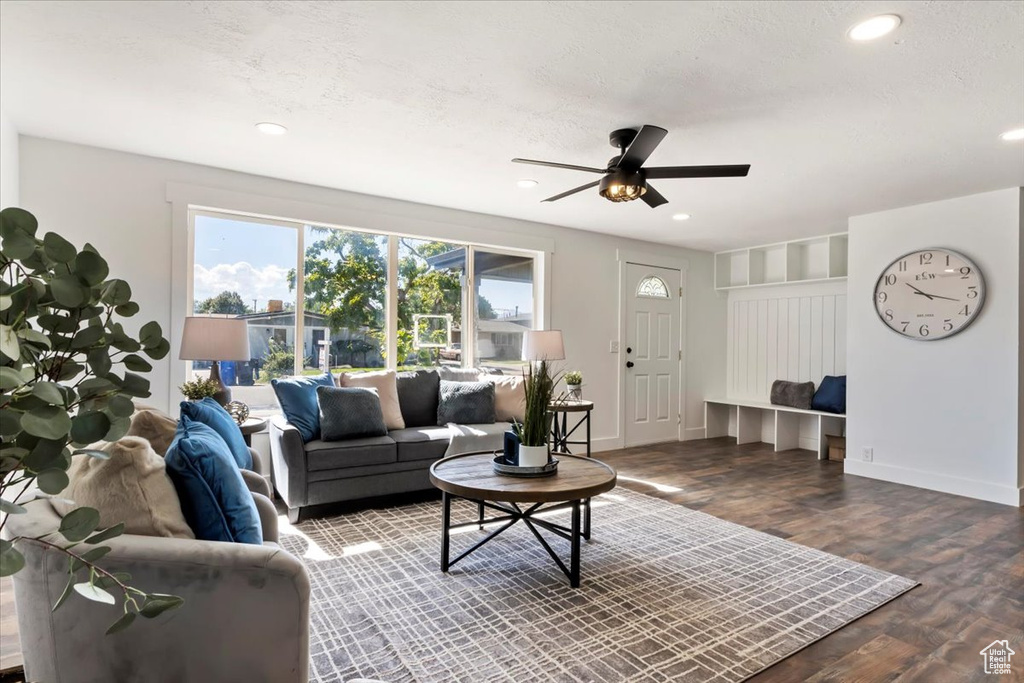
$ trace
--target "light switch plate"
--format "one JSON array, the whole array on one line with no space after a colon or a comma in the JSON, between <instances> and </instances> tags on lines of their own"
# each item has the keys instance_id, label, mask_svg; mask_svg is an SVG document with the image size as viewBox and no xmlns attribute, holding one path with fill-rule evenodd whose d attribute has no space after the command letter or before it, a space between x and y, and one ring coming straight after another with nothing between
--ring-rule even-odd
<instances>
[{"instance_id":1,"label":"light switch plate","mask_svg":"<svg viewBox=\"0 0 1024 683\"><path fill-rule=\"evenodd\" d=\"M609 342L609 353L619 353L619 343L616 339Z\"/></svg>"},{"instance_id":2,"label":"light switch plate","mask_svg":"<svg viewBox=\"0 0 1024 683\"><path fill-rule=\"evenodd\" d=\"M873 448L863 448L862 453L862 460L865 462L873 462Z\"/></svg>"}]
</instances>

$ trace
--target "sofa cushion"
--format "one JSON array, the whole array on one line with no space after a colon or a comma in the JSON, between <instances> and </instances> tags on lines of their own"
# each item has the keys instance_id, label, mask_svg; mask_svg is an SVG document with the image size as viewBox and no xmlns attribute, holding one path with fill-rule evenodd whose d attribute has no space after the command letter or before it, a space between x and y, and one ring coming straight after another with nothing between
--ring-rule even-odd
<instances>
[{"instance_id":1,"label":"sofa cushion","mask_svg":"<svg viewBox=\"0 0 1024 683\"><path fill-rule=\"evenodd\" d=\"M482 371L477 368L466 368L446 366L440 366L437 371L441 380L456 382L477 382Z\"/></svg>"},{"instance_id":2,"label":"sofa cushion","mask_svg":"<svg viewBox=\"0 0 1024 683\"><path fill-rule=\"evenodd\" d=\"M180 413L187 416L194 421L202 422L218 433L228 446L239 467L250 471L253 467L253 460L237 422L231 416L217 401L210 397L206 397L199 401L182 401L180 405Z\"/></svg>"},{"instance_id":3,"label":"sofa cushion","mask_svg":"<svg viewBox=\"0 0 1024 683\"><path fill-rule=\"evenodd\" d=\"M846 390L847 380L846 376L825 376L822 381L817 392L813 395L812 406L814 410L845 414L846 408Z\"/></svg>"},{"instance_id":4,"label":"sofa cushion","mask_svg":"<svg viewBox=\"0 0 1024 683\"><path fill-rule=\"evenodd\" d=\"M525 386L525 378L521 375L504 375L482 374L479 380L493 383L495 387L495 421L510 422L514 420L521 422L525 420L526 399Z\"/></svg>"},{"instance_id":5,"label":"sofa cushion","mask_svg":"<svg viewBox=\"0 0 1024 683\"><path fill-rule=\"evenodd\" d=\"M140 409L132 415L126 436L134 436L147 440L158 455L165 456L168 449L175 436L177 429L177 420L156 409Z\"/></svg>"},{"instance_id":6,"label":"sofa cushion","mask_svg":"<svg viewBox=\"0 0 1024 683\"><path fill-rule=\"evenodd\" d=\"M402 429L406 426L404 421L398 396L396 372L391 370L359 373L342 373L338 379L338 387L355 387L376 388L381 408L387 429Z\"/></svg>"},{"instance_id":7,"label":"sofa cushion","mask_svg":"<svg viewBox=\"0 0 1024 683\"><path fill-rule=\"evenodd\" d=\"M307 473L307 482L311 483L318 482L326 482L334 480L369 476L388 475L399 472L428 468L433 461L419 460L406 462L393 462L381 465L371 465L329 470L320 470Z\"/></svg>"},{"instance_id":8,"label":"sofa cushion","mask_svg":"<svg viewBox=\"0 0 1024 683\"><path fill-rule=\"evenodd\" d=\"M461 424L495 422L495 388L492 382L470 382L448 381L442 379L440 383L437 425L443 426L452 423Z\"/></svg>"},{"instance_id":9,"label":"sofa cushion","mask_svg":"<svg viewBox=\"0 0 1024 683\"><path fill-rule=\"evenodd\" d=\"M166 468L178 494L185 518L198 539L203 540L262 544L262 531L257 509L252 495L245 484L238 466L222 438L212 429L183 415L179 421L177 434L165 457Z\"/></svg>"},{"instance_id":10,"label":"sofa cushion","mask_svg":"<svg viewBox=\"0 0 1024 683\"><path fill-rule=\"evenodd\" d=\"M330 387L322 386L316 388L320 412L321 440L327 442L361 437L386 436L387 432L379 398L376 389L360 387Z\"/></svg>"},{"instance_id":11,"label":"sofa cushion","mask_svg":"<svg viewBox=\"0 0 1024 683\"><path fill-rule=\"evenodd\" d=\"M399 462L406 462L420 460L434 460L443 457L449 445L451 437L451 431L448 427L433 426L421 428L410 428L392 431L388 434L397 444Z\"/></svg>"},{"instance_id":12,"label":"sofa cushion","mask_svg":"<svg viewBox=\"0 0 1024 683\"><path fill-rule=\"evenodd\" d=\"M290 424L296 427L303 441L307 442L319 438L320 431L319 418L319 410L316 393L316 386L334 386L335 382L330 372L326 371L323 375L280 378L271 379L271 383L280 406Z\"/></svg>"},{"instance_id":13,"label":"sofa cushion","mask_svg":"<svg viewBox=\"0 0 1024 683\"><path fill-rule=\"evenodd\" d=\"M311 471L337 469L370 465L393 463L397 461L396 442L388 436L373 436L336 441L314 440L305 444L304 449L306 453L306 470Z\"/></svg>"},{"instance_id":14,"label":"sofa cushion","mask_svg":"<svg viewBox=\"0 0 1024 683\"><path fill-rule=\"evenodd\" d=\"M70 483L60 496L50 499L54 508L62 517L81 506L94 508L100 513L100 527L109 527L124 522L126 534L194 539L195 535L184 518L176 490L166 471L164 458L156 453L148 441L138 437L124 437L116 442L96 444L90 447L106 452L110 458L103 460L91 457L75 457L68 472Z\"/></svg>"},{"instance_id":15,"label":"sofa cushion","mask_svg":"<svg viewBox=\"0 0 1024 683\"><path fill-rule=\"evenodd\" d=\"M507 423L499 422L495 423L450 425L451 435L451 442L444 455L449 456L480 451L502 451L504 447L505 434L510 428Z\"/></svg>"},{"instance_id":16,"label":"sofa cushion","mask_svg":"<svg viewBox=\"0 0 1024 683\"><path fill-rule=\"evenodd\" d=\"M397 373L397 390L402 414L406 428L412 428L436 425L440 378L436 370L423 369L414 371Z\"/></svg>"}]
</instances>

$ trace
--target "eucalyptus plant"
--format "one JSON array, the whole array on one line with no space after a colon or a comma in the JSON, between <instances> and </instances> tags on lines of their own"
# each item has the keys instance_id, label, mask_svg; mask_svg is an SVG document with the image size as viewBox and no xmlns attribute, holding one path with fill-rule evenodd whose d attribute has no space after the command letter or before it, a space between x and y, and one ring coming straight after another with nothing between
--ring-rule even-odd
<instances>
[{"instance_id":1,"label":"eucalyptus plant","mask_svg":"<svg viewBox=\"0 0 1024 683\"><path fill-rule=\"evenodd\" d=\"M559 378L557 374L552 376L546 362L542 360L535 367L531 362L524 371L525 409L523 422L514 421L513 429L521 444L529 447L546 446L550 432L552 415L549 410L554 394L554 390Z\"/></svg>"},{"instance_id":2,"label":"eucalyptus plant","mask_svg":"<svg viewBox=\"0 0 1024 683\"><path fill-rule=\"evenodd\" d=\"M153 370L148 359L160 360L170 351L158 322L147 322L135 336L126 331L119 319L132 317L140 312L127 281L109 277L108 263L87 243L81 251L53 231L38 237L38 220L24 209L8 208L0 212L0 440L0 511L0 532L11 515L24 514L23 497L33 485L45 494L57 496L69 485L68 471L74 457L109 458L104 451L87 447L97 441L115 441L127 432L134 407L132 399L150 396L150 382L140 374ZM19 548L22 544L37 544L65 554L68 560L68 583L53 609L60 607L73 592L93 601L116 605L115 592L120 594L124 614L108 628L108 634L129 626L138 614L150 618L183 603L180 597L142 591L130 585L130 575L107 571L96 563L111 550L102 543L123 534L124 524L99 529L100 514L94 508L80 507L64 517L58 529L38 537L17 536L0 540L0 577L22 571L26 562Z\"/></svg>"}]
</instances>

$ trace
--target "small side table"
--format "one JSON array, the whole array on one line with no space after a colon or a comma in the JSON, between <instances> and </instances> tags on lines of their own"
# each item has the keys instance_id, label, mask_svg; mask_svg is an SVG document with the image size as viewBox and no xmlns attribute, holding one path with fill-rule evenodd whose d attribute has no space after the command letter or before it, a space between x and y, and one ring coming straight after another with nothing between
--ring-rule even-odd
<instances>
[{"instance_id":1,"label":"small side table","mask_svg":"<svg viewBox=\"0 0 1024 683\"><path fill-rule=\"evenodd\" d=\"M263 431L267 428L268 422L266 418L249 417L239 426L242 433L246 445L252 447L251 438L252 434Z\"/></svg>"},{"instance_id":2,"label":"small side table","mask_svg":"<svg viewBox=\"0 0 1024 683\"><path fill-rule=\"evenodd\" d=\"M570 445L586 445L586 457L591 457L591 425L590 416L594 406L593 401L579 400L554 402L549 405L549 410L553 415L551 439L551 451L571 454ZM581 426L585 426L585 440L571 440L572 436ZM577 423L569 429L569 413L573 413Z\"/></svg>"}]
</instances>

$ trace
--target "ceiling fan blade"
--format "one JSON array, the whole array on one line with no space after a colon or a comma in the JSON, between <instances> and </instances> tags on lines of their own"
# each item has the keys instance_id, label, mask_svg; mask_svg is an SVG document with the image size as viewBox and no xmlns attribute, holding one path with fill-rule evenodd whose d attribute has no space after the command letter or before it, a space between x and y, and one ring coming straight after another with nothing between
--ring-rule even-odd
<instances>
[{"instance_id":1,"label":"ceiling fan blade","mask_svg":"<svg viewBox=\"0 0 1024 683\"><path fill-rule=\"evenodd\" d=\"M646 178L662 179L675 178L699 178L722 177L745 177L748 173L751 165L716 165L714 166L692 166L654 167L644 168L644 174Z\"/></svg>"},{"instance_id":2,"label":"ceiling fan blade","mask_svg":"<svg viewBox=\"0 0 1024 683\"><path fill-rule=\"evenodd\" d=\"M639 169L667 134L668 130L655 126L643 125L618 162L617 167L632 170Z\"/></svg>"},{"instance_id":3,"label":"ceiling fan blade","mask_svg":"<svg viewBox=\"0 0 1024 683\"><path fill-rule=\"evenodd\" d=\"M600 184L601 181L594 181L594 182L583 185L557 195L542 200L542 202L553 202L579 192L595 187Z\"/></svg>"},{"instance_id":4,"label":"ceiling fan blade","mask_svg":"<svg viewBox=\"0 0 1024 683\"><path fill-rule=\"evenodd\" d=\"M668 203L668 200L655 189L648 184L646 191L640 198L651 208L655 208L663 204Z\"/></svg>"},{"instance_id":5,"label":"ceiling fan blade","mask_svg":"<svg viewBox=\"0 0 1024 683\"><path fill-rule=\"evenodd\" d=\"M559 168L603 174L607 174L607 169L601 169L589 167L551 162L536 160L517 158L512 159L512 163L528 164L549 167Z\"/></svg>"}]
</instances>

